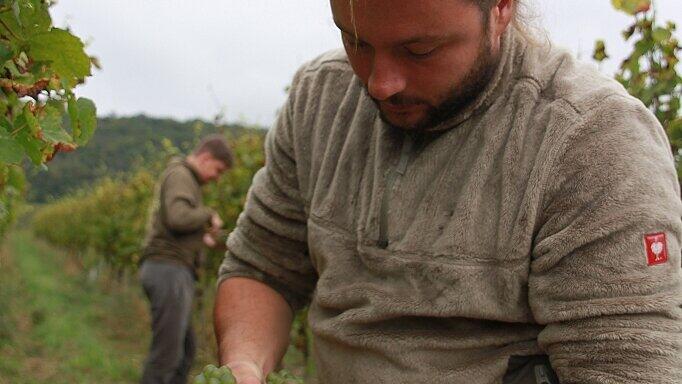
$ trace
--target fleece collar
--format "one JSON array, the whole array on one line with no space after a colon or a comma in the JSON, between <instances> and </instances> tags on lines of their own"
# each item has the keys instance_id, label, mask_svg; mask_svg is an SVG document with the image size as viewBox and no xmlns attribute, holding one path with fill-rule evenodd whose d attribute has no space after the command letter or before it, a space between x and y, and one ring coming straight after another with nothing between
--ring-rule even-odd
<instances>
[{"instance_id":1,"label":"fleece collar","mask_svg":"<svg viewBox=\"0 0 682 384\"><path fill-rule=\"evenodd\" d=\"M195 167L190 164L186 159L182 159L182 163L185 167L189 169L195 179L199 185L204 185L205 183L200 176L198 172L195 168Z\"/></svg>"},{"instance_id":2,"label":"fleece collar","mask_svg":"<svg viewBox=\"0 0 682 384\"><path fill-rule=\"evenodd\" d=\"M192 175L199 185L203 185L201 178L197 171L185 158L178 156L174 156L170 159L169 164L171 166L182 166L188 169Z\"/></svg>"}]
</instances>

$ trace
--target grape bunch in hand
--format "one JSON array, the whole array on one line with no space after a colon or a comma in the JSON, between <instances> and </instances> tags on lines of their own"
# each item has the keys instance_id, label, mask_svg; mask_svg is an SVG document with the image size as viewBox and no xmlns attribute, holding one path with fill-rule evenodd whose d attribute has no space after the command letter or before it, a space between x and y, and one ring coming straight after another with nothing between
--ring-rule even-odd
<instances>
[{"instance_id":1,"label":"grape bunch in hand","mask_svg":"<svg viewBox=\"0 0 682 384\"><path fill-rule=\"evenodd\" d=\"M230 369L226 366L219 368L213 365L209 365L204 368L203 372L195 377L193 384L236 384L236 380L232 373Z\"/></svg>"},{"instance_id":2,"label":"grape bunch in hand","mask_svg":"<svg viewBox=\"0 0 682 384\"><path fill-rule=\"evenodd\" d=\"M285 370L271 373L267 376L267 384L305 384L301 378L297 377Z\"/></svg>"},{"instance_id":3,"label":"grape bunch in hand","mask_svg":"<svg viewBox=\"0 0 682 384\"><path fill-rule=\"evenodd\" d=\"M219 368L213 365L209 365L204 368L203 372L195 377L193 384L238 384L234 376L229 368L225 366ZM277 372L273 372L268 375L266 380L266 384L304 384L304 382L301 378L297 377L285 370Z\"/></svg>"}]
</instances>

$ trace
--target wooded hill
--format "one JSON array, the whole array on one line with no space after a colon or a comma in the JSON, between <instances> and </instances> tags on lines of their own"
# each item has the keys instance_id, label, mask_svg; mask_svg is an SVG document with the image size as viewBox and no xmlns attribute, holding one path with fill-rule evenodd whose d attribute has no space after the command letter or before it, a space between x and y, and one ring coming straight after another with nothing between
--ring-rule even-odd
<instances>
[{"instance_id":1,"label":"wooded hill","mask_svg":"<svg viewBox=\"0 0 682 384\"><path fill-rule=\"evenodd\" d=\"M43 169L29 164L25 166L28 181L30 185L28 197L29 202L41 203L58 198L79 187L87 185L104 176L111 176L129 171L157 159L166 140L186 153L191 150L197 137L221 131L231 135L238 135L249 130L264 130L260 127L248 127L237 124L222 125L217 127L211 123L195 120L181 122L172 119L154 118L143 115L128 117L110 117L98 118L98 129L89 144L71 153L60 153Z\"/></svg>"}]
</instances>

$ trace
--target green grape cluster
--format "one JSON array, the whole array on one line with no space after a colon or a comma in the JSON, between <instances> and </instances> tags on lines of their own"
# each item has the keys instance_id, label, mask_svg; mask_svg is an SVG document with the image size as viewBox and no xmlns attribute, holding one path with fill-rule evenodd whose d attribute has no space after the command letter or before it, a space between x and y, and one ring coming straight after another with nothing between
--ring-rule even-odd
<instances>
[{"instance_id":1,"label":"green grape cluster","mask_svg":"<svg viewBox=\"0 0 682 384\"><path fill-rule=\"evenodd\" d=\"M267 384L305 384L301 378L297 377L285 370L282 370L278 372L274 372L270 373L267 377Z\"/></svg>"},{"instance_id":2,"label":"green grape cluster","mask_svg":"<svg viewBox=\"0 0 682 384\"><path fill-rule=\"evenodd\" d=\"M219 368L213 365L209 365L204 368L203 372L195 377L193 384L236 384L236 380L228 367L224 366ZM268 375L266 381L267 384L305 384L301 378L297 377L285 370L282 370L278 372L273 372Z\"/></svg>"},{"instance_id":3,"label":"green grape cluster","mask_svg":"<svg viewBox=\"0 0 682 384\"><path fill-rule=\"evenodd\" d=\"M231 371L228 367L224 366L219 368L213 365L209 365L204 368L203 372L195 377L193 384L236 384L236 380Z\"/></svg>"}]
</instances>

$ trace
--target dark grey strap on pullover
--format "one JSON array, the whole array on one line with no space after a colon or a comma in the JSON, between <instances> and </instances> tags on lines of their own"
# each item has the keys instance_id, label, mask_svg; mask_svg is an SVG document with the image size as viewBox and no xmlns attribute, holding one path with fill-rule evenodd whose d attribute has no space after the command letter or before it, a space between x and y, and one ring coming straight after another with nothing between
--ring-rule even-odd
<instances>
[{"instance_id":1,"label":"dark grey strap on pullover","mask_svg":"<svg viewBox=\"0 0 682 384\"><path fill-rule=\"evenodd\" d=\"M407 167L408 161L411 155L414 142L414 139L410 133L404 134L400 158L398 163L395 168L391 169L388 174L386 184L382 198L379 222L379 246L385 249L388 245L388 220L390 196L396 180L399 176L403 176Z\"/></svg>"},{"instance_id":2,"label":"dark grey strap on pullover","mask_svg":"<svg viewBox=\"0 0 682 384\"><path fill-rule=\"evenodd\" d=\"M511 356L509 360L507 371L503 379L503 384L559 384L558 378L552 368L549 359L547 355L534 355L532 356Z\"/></svg>"}]
</instances>

